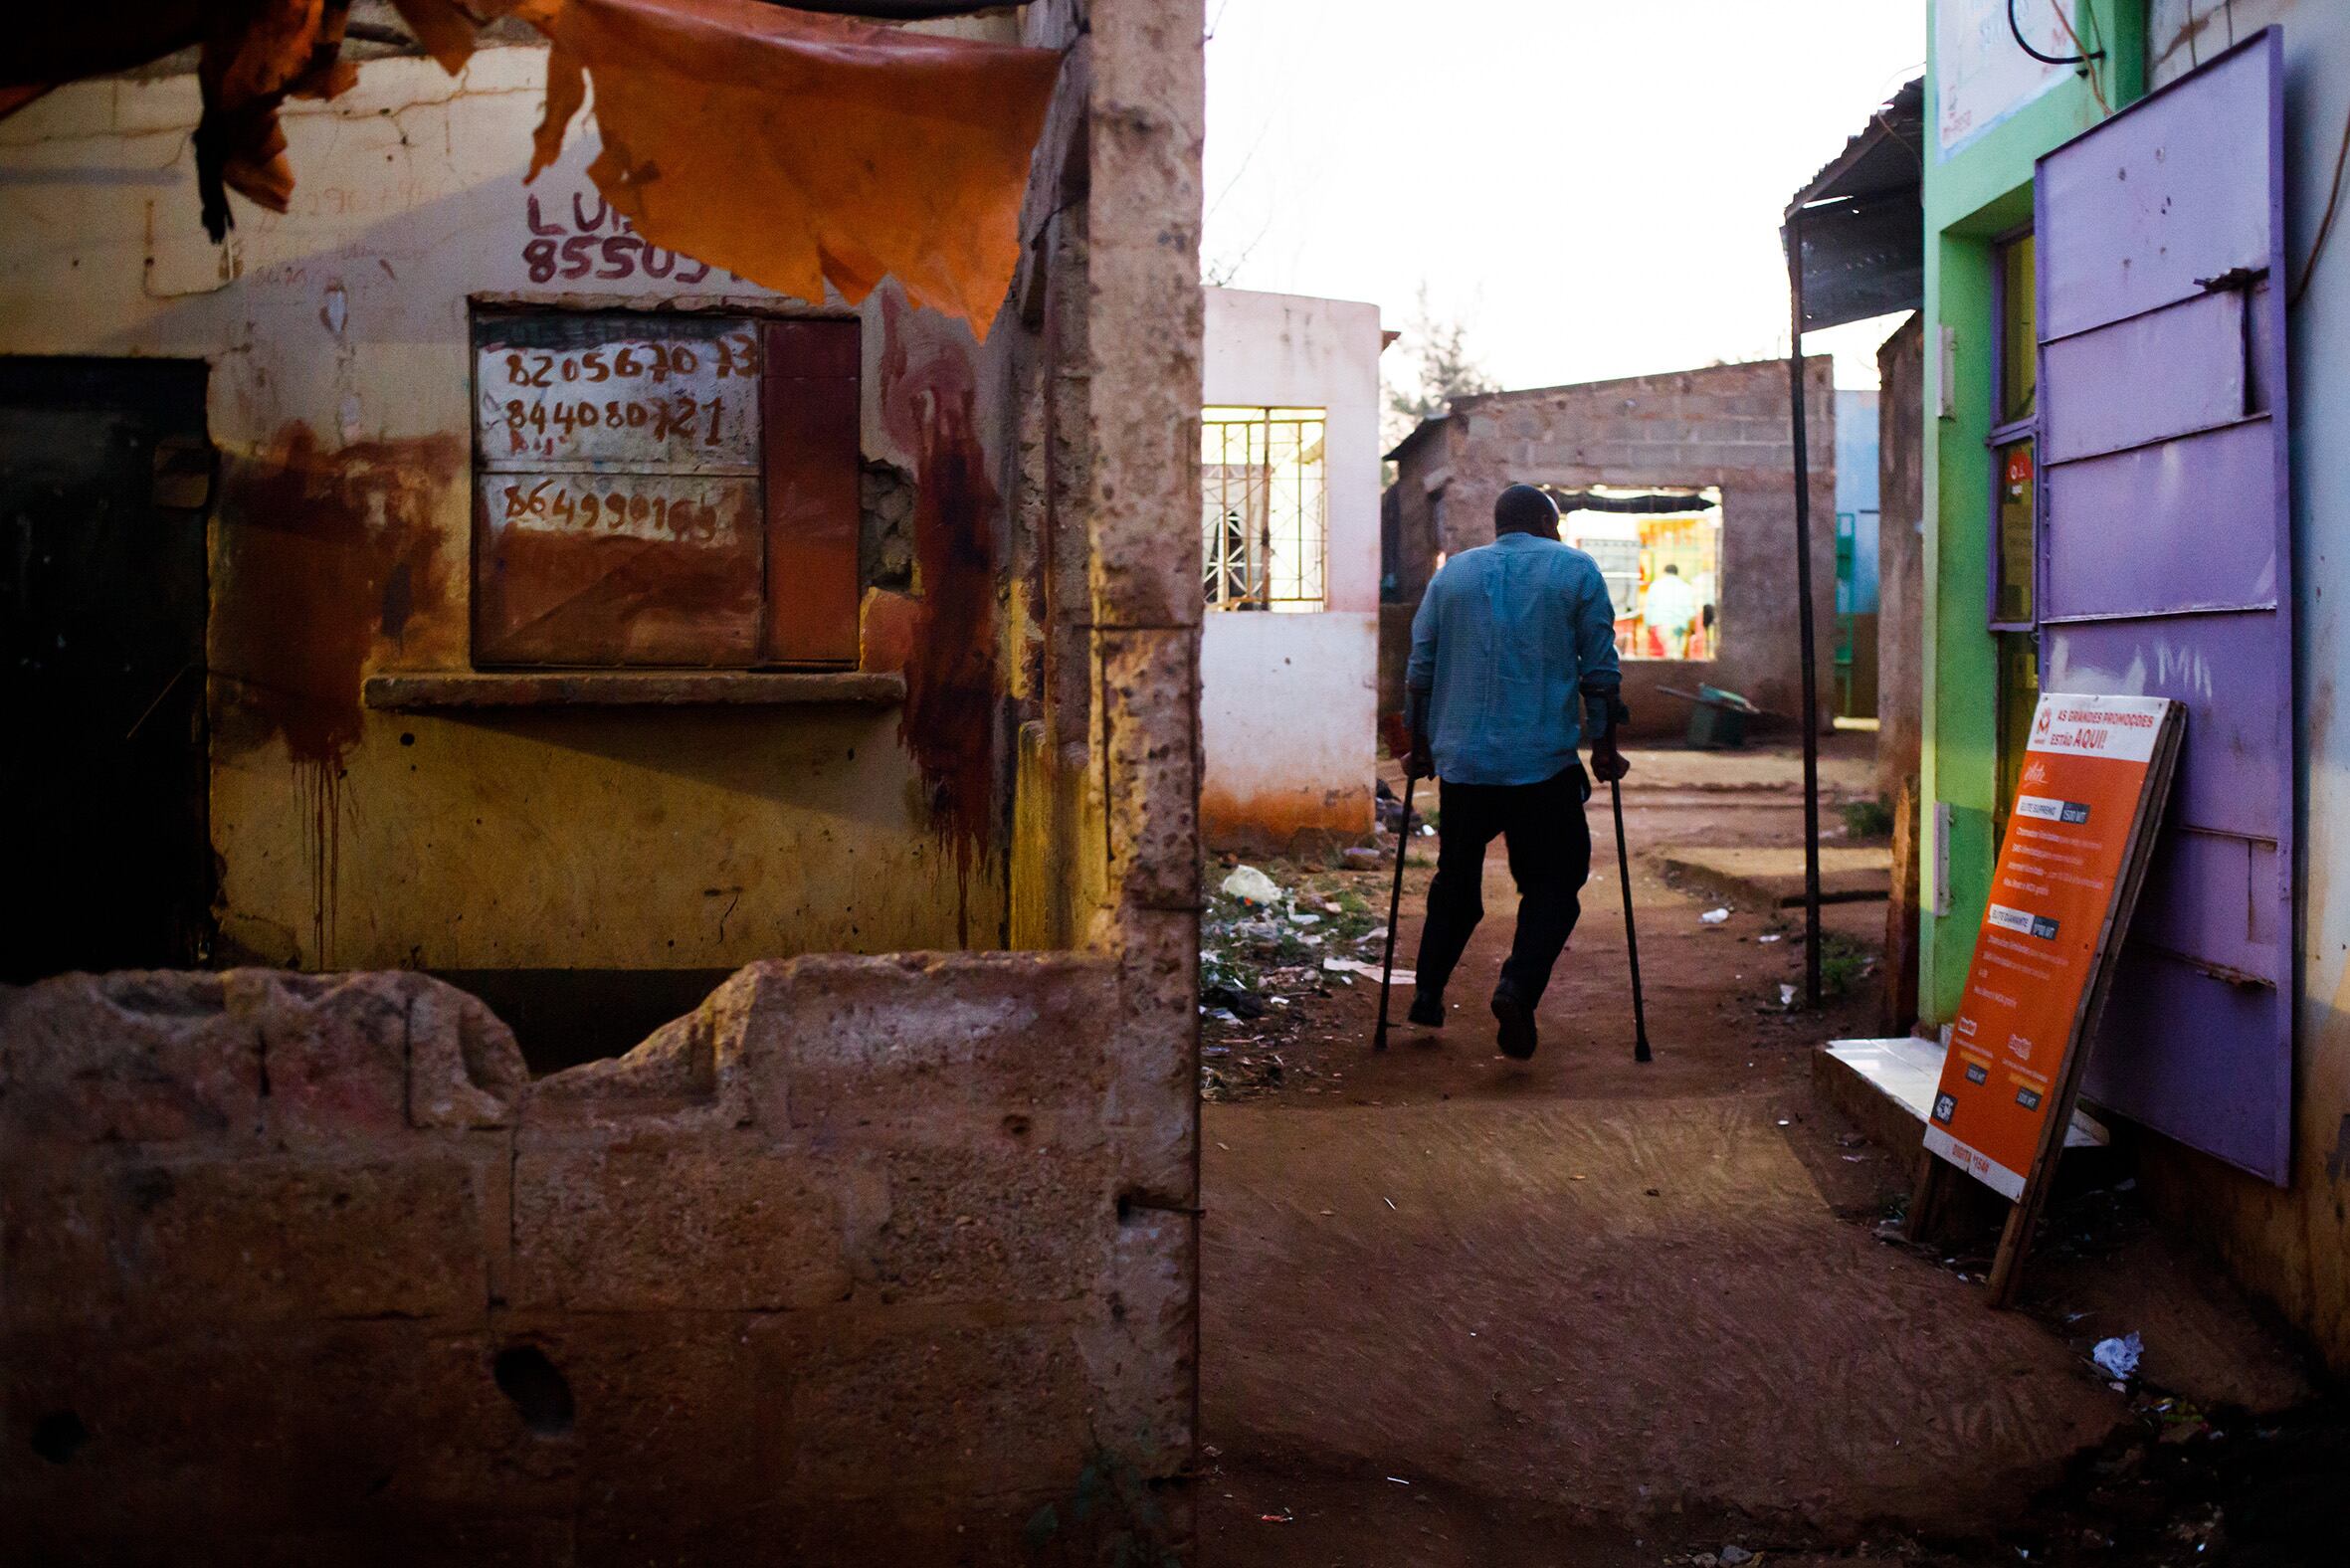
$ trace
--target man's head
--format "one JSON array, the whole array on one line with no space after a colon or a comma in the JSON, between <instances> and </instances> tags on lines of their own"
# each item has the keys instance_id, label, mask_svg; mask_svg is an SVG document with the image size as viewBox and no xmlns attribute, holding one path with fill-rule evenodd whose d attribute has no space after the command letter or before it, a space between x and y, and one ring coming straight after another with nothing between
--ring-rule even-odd
<instances>
[{"instance_id":1,"label":"man's head","mask_svg":"<svg viewBox=\"0 0 2350 1568\"><path fill-rule=\"evenodd\" d=\"M1505 488L1497 497L1494 508L1494 523L1496 536L1514 533L1527 533L1556 538L1560 517L1557 506L1547 493L1532 486L1517 484Z\"/></svg>"},{"instance_id":2,"label":"man's head","mask_svg":"<svg viewBox=\"0 0 2350 1568\"><path fill-rule=\"evenodd\" d=\"M1678 576L1677 564L1668 564L1664 566L1663 570L1665 574L1669 575Z\"/></svg>"}]
</instances>

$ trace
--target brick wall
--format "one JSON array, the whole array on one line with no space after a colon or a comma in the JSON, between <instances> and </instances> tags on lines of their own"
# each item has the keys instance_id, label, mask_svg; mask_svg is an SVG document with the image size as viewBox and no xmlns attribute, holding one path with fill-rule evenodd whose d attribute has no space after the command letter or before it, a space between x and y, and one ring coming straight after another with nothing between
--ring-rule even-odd
<instances>
[{"instance_id":1,"label":"brick wall","mask_svg":"<svg viewBox=\"0 0 2350 1568\"><path fill-rule=\"evenodd\" d=\"M1406 449L1397 473L1406 547L1421 558L1400 575L1416 601L1431 549L1455 553L1490 541L1492 502L1506 485L1719 487L1724 510L1719 654L1705 665L1658 661L1627 662L1626 692L1639 734L1675 734L1685 725L1687 705L1657 692L1661 685L1690 689L1699 681L1742 692L1759 705L1793 717L1801 710L1799 609L1795 583L1793 455L1787 364L1774 360L1469 398ZM1826 725L1834 703L1834 402L1830 362L1816 357L1807 363L1806 402L1819 724Z\"/></svg>"},{"instance_id":2,"label":"brick wall","mask_svg":"<svg viewBox=\"0 0 2350 1568\"><path fill-rule=\"evenodd\" d=\"M1185 1075L1127 1036L1115 962L1077 953L811 958L752 967L629 1056L528 1082L509 1034L471 997L420 975L305 977L268 971L65 977L0 997L0 1321L7 1381L0 1506L21 1549L81 1560L947 1561L1007 1555L1043 1506L1072 1499L1088 1470L1121 1482L1127 1517L1101 1527L1148 1532L1156 1488L1188 1456L1191 1418L1190 1127L1172 1092Z\"/></svg>"}]
</instances>

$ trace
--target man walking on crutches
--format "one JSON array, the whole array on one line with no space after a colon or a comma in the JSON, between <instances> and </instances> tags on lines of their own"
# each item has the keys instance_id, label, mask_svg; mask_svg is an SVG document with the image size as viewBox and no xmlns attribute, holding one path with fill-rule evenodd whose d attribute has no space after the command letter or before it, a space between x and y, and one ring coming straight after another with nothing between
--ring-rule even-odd
<instances>
[{"instance_id":1,"label":"man walking on crutches","mask_svg":"<svg viewBox=\"0 0 2350 1568\"><path fill-rule=\"evenodd\" d=\"M1409 1023L1442 1027L1445 988L1483 912L1481 886L1485 850L1495 836L1503 837L1520 899L1514 942L1490 999L1501 1053L1523 1061L1536 1049L1535 1010L1580 911L1579 893L1590 873L1591 839L1583 808L1591 790L1576 748L1588 736L1592 773L1613 784L1629 770L1616 742L1620 682L1610 592L1594 559L1558 540L1559 512L1547 493L1514 484L1495 501L1495 541L1452 557L1430 582L1416 616L1407 677L1413 776L1439 779L1439 860L1429 894Z\"/></svg>"}]
</instances>

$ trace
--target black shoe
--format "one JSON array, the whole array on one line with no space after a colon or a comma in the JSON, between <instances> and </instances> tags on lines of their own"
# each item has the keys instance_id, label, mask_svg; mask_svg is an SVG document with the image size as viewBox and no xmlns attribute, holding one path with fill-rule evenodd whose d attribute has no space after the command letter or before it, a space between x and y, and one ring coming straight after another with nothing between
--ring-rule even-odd
<instances>
[{"instance_id":1,"label":"black shoe","mask_svg":"<svg viewBox=\"0 0 2350 1568\"><path fill-rule=\"evenodd\" d=\"M1408 1022L1414 1025L1430 1028L1441 1028L1445 1021L1445 1012L1441 998L1427 993L1416 993L1407 1015Z\"/></svg>"},{"instance_id":2,"label":"black shoe","mask_svg":"<svg viewBox=\"0 0 2350 1568\"><path fill-rule=\"evenodd\" d=\"M1514 1060L1523 1061L1533 1057L1538 1043L1532 1008L1521 998L1515 989L1505 981L1495 987L1490 1006L1498 1025L1497 1038L1500 1053Z\"/></svg>"}]
</instances>

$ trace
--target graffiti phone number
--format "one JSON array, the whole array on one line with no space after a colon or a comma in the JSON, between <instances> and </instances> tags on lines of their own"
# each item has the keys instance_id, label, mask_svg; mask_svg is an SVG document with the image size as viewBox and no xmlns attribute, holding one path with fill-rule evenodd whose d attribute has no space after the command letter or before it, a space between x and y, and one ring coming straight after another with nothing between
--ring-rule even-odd
<instances>
[{"instance_id":1,"label":"graffiti phone number","mask_svg":"<svg viewBox=\"0 0 2350 1568\"><path fill-rule=\"evenodd\" d=\"M543 284L558 279L616 281L628 279L641 272L645 277L690 286L709 278L713 270L706 264L649 244L631 233L600 238L578 234L562 240L535 238L524 245L521 254L531 282Z\"/></svg>"},{"instance_id":2,"label":"graffiti phone number","mask_svg":"<svg viewBox=\"0 0 2350 1568\"><path fill-rule=\"evenodd\" d=\"M722 445L728 422L728 408L722 399L700 400L689 394L627 400L528 402L512 398L503 405L512 450L521 451L531 446L530 437L569 436L581 430L643 430L656 443L687 442L715 448ZM551 448L551 441L536 444Z\"/></svg>"},{"instance_id":3,"label":"graffiti phone number","mask_svg":"<svg viewBox=\"0 0 2350 1568\"><path fill-rule=\"evenodd\" d=\"M497 502L502 523L545 531L618 534L692 542L711 541L730 531L718 501L707 494L651 491L613 485L592 488L570 479L549 477L535 482L517 481L500 485Z\"/></svg>"},{"instance_id":4,"label":"graffiti phone number","mask_svg":"<svg viewBox=\"0 0 2350 1568\"><path fill-rule=\"evenodd\" d=\"M671 378L705 374L712 379L756 379L760 372L757 340L750 332L732 332L696 343L656 341L617 343L573 353L558 354L525 350L503 352L506 380L514 386L547 389L562 384L641 380L662 384Z\"/></svg>"}]
</instances>

